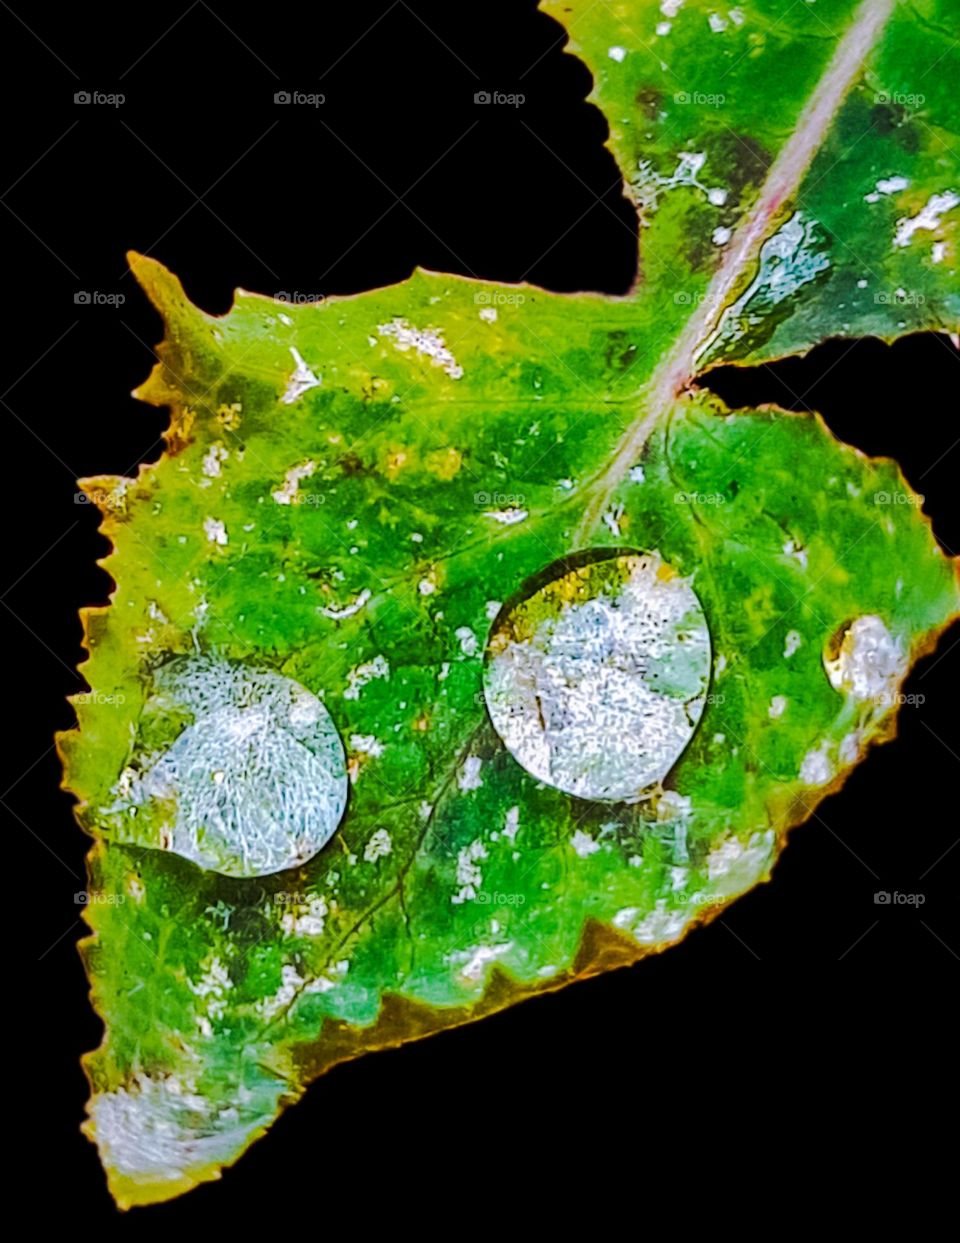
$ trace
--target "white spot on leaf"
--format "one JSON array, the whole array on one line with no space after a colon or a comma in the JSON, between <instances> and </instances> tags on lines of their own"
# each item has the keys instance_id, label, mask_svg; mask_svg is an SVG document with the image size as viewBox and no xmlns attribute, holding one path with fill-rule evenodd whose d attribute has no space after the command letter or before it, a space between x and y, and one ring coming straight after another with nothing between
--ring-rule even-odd
<instances>
[{"instance_id":1,"label":"white spot on leaf","mask_svg":"<svg viewBox=\"0 0 960 1243\"><path fill-rule=\"evenodd\" d=\"M510 507L506 509L500 510L485 511L484 516L492 519L502 525L511 526L523 521L528 517L528 510L517 507Z\"/></svg>"},{"instance_id":2,"label":"white spot on leaf","mask_svg":"<svg viewBox=\"0 0 960 1243\"><path fill-rule=\"evenodd\" d=\"M214 543L220 546L226 546L228 543L228 536L224 522L218 519L212 517L208 517L204 520L203 527L204 531L209 542Z\"/></svg>"},{"instance_id":3,"label":"white spot on leaf","mask_svg":"<svg viewBox=\"0 0 960 1243\"><path fill-rule=\"evenodd\" d=\"M954 191L950 190L939 194L932 195L925 206L913 217L897 219L896 230L892 245L896 248L907 246L916 232L921 230L932 231L940 227L942 216L960 204L960 197Z\"/></svg>"},{"instance_id":4,"label":"white spot on leaf","mask_svg":"<svg viewBox=\"0 0 960 1243\"><path fill-rule=\"evenodd\" d=\"M476 635L470 627L463 626L456 629L455 636L459 643L460 649L464 656L471 657L477 653L478 647L478 641Z\"/></svg>"},{"instance_id":5,"label":"white spot on leaf","mask_svg":"<svg viewBox=\"0 0 960 1243\"><path fill-rule=\"evenodd\" d=\"M287 386L281 398L282 403L289 405L293 404L307 391L320 385L321 381L309 367L294 347L290 347L290 351L295 363L295 368L288 381Z\"/></svg>"},{"instance_id":6,"label":"white spot on leaf","mask_svg":"<svg viewBox=\"0 0 960 1243\"><path fill-rule=\"evenodd\" d=\"M892 702L899 683L906 671L906 659L901 642L893 638L882 619L874 615L865 615L852 622L845 632L837 655L832 659L825 659L824 663L831 685L837 690L844 691L857 700L873 700L879 702Z\"/></svg>"},{"instance_id":7,"label":"white spot on leaf","mask_svg":"<svg viewBox=\"0 0 960 1243\"><path fill-rule=\"evenodd\" d=\"M452 380L460 379L464 373L451 351L447 347L440 331L432 329L420 330L401 318L378 326L377 331L381 337L391 338L396 349L402 352L413 350L419 355L429 359L433 365L440 367Z\"/></svg>"},{"instance_id":8,"label":"white spot on leaf","mask_svg":"<svg viewBox=\"0 0 960 1243\"><path fill-rule=\"evenodd\" d=\"M364 859L368 862L374 862L379 858L388 856L392 850L392 844L390 836L386 829L381 828L375 831L367 843L364 852Z\"/></svg>"},{"instance_id":9,"label":"white spot on leaf","mask_svg":"<svg viewBox=\"0 0 960 1243\"><path fill-rule=\"evenodd\" d=\"M575 853L581 858L586 858L600 849L600 845L597 841L584 831L577 829L571 839L571 846Z\"/></svg>"},{"instance_id":10,"label":"white spot on leaf","mask_svg":"<svg viewBox=\"0 0 960 1243\"><path fill-rule=\"evenodd\" d=\"M830 781L834 774L834 768L829 756L829 743L825 741L816 749L809 751L804 758L799 773L799 777L804 783L812 785L823 785Z\"/></svg>"},{"instance_id":11,"label":"white spot on leaf","mask_svg":"<svg viewBox=\"0 0 960 1243\"><path fill-rule=\"evenodd\" d=\"M382 655L378 655L373 661L357 666L348 673L348 687L343 693L343 699L354 700L359 699L361 689L371 681L375 679L384 679L389 677L389 664Z\"/></svg>"},{"instance_id":12,"label":"white spot on leaf","mask_svg":"<svg viewBox=\"0 0 960 1243\"><path fill-rule=\"evenodd\" d=\"M872 203L879 201L880 197L890 195L906 189L909 185L908 179L901 176L894 176L877 180L875 190L864 196L865 201Z\"/></svg>"},{"instance_id":13,"label":"white spot on leaf","mask_svg":"<svg viewBox=\"0 0 960 1243\"><path fill-rule=\"evenodd\" d=\"M456 882L459 887L451 899L452 904L459 905L476 898L477 886L482 885L482 872L478 862L489 858L482 841L476 840L469 845L459 850L456 868Z\"/></svg>"},{"instance_id":14,"label":"white spot on leaf","mask_svg":"<svg viewBox=\"0 0 960 1243\"><path fill-rule=\"evenodd\" d=\"M299 485L303 479L308 478L314 474L316 467L314 461L308 461L290 468L285 474L283 484L276 490L271 493L272 498L278 505L290 505L295 502L298 495Z\"/></svg>"},{"instance_id":15,"label":"white spot on leaf","mask_svg":"<svg viewBox=\"0 0 960 1243\"><path fill-rule=\"evenodd\" d=\"M319 607L318 611L324 616L333 620L340 620L348 618L359 612L371 598L371 593L369 589L363 589L349 605L339 606L332 605Z\"/></svg>"},{"instance_id":16,"label":"white spot on leaf","mask_svg":"<svg viewBox=\"0 0 960 1243\"><path fill-rule=\"evenodd\" d=\"M469 792L480 788L483 784L480 774L482 763L481 758L476 756L468 756L465 760L458 778L458 784L461 791Z\"/></svg>"}]
</instances>

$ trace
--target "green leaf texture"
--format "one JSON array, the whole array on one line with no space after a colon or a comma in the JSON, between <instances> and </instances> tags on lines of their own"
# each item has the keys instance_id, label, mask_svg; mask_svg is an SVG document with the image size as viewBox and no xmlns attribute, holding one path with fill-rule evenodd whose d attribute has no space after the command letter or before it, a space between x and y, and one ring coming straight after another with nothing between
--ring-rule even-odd
<instances>
[{"instance_id":1,"label":"green leaf texture","mask_svg":"<svg viewBox=\"0 0 960 1243\"><path fill-rule=\"evenodd\" d=\"M336 1062L466 1021L668 946L769 874L787 835L893 726L902 678L958 610L958 579L897 467L838 443L818 417L726 408L693 384L707 363L801 352L826 336L957 328L958 98L949 88L956 3L747 0L728 12L697 2L548 3L592 73L618 161L642 216L640 278L630 297L570 296L419 272L397 287L300 306L241 292L225 317L199 312L160 263L134 255L134 271L167 325L159 363L138 395L172 412L165 455L133 478L83 481L103 511L115 589L109 607L85 611L88 695L77 697L78 728L60 737L67 783L93 841L84 957L107 1036L85 1062L94 1092L88 1122L121 1207L165 1200L220 1174L318 1074ZM710 690L691 741L665 779L635 803L590 802L533 779L499 741L483 698L484 651L493 620L537 575L588 549L654 554L695 587L710 629ZM202 709L164 699L162 671L176 658L195 671L197 697L209 696L214 664L273 670L320 700L343 741L350 786L346 812L330 842L301 865L263 876L226 876L167 850L162 818L130 793Z\"/></svg>"}]
</instances>

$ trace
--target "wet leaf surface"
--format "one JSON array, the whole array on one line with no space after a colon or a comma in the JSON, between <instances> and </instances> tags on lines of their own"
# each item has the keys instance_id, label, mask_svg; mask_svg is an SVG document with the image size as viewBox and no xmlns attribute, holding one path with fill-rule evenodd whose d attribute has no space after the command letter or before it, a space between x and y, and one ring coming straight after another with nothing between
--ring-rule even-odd
<instances>
[{"instance_id":1,"label":"wet leaf surface","mask_svg":"<svg viewBox=\"0 0 960 1243\"><path fill-rule=\"evenodd\" d=\"M930 85L922 112L891 115L873 95L923 94L930 62L951 53L940 5L745 3L720 18L703 4L547 4L593 73L615 153L641 212L641 279L632 297L569 296L418 272L401 286L300 306L243 293L222 319L197 311L161 264L136 256L134 270L167 325L160 362L139 395L172 411L166 454L134 478L85 480L114 549L104 563L117 585L109 607L85 613L91 693L76 701L79 729L61 736L67 782L92 837L86 961L107 1038L86 1061L94 1092L89 1123L121 1206L161 1201L219 1174L315 1076L337 1061L479 1017L530 995L664 948L768 875L786 836L893 726L903 677L958 609L957 577L896 465L842 445L816 416L729 409L693 385L707 364L803 350L828 335L957 328L955 161L942 137L958 127L955 97ZM880 299L889 284L918 295Z\"/></svg>"}]
</instances>

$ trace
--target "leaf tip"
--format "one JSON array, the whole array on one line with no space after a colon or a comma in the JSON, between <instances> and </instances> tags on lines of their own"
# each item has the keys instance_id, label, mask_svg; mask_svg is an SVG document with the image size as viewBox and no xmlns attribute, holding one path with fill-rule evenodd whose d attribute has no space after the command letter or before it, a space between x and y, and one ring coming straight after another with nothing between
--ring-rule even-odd
<instances>
[{"instance_id":1,"label":"leaf tip","mask_svg":"<svg viewBox=\"0 0 960 1243\"><path fill-rule=\"evenodd\" d=\"M179 279L158 260L131 250L126 255L130 270L154 306L165 316L176 308L180 308L189 305L184 289Z\"/></svg>"}]
</instances>

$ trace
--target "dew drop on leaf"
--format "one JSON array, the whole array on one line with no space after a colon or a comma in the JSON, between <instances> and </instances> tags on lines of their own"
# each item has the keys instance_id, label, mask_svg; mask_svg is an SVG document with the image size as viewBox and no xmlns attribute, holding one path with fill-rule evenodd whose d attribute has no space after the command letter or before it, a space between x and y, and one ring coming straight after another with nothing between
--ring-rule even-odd
<instances>
[{"instance_id":1,"label":"dew drop on leaf","mask_svg":"<svg viewBox=\"0 0 960 1243\"><path fill-rule=\"evenodd\" d=\"M276 672L231 661L200 656L177 658L159 668L141 722L144 759L130 782L128 799L114 810L122 814L138 813L140 842L166 848L207 869L235 877L256 877L298 866L313 857L334 834L345 808L348 787L344 750L335 726L324 704L304 686Z\"/></svg>"},{"instance_id":2,"label":"dew drop on leaf","mask_svg":"<svg viewBox=\"0 0 960 1243\"><path fill-rule=\"evenodd\" d=\"M500 611L489 637L484 669L485 695L493 725L512 755L530 775L566 793L594 801L633 802L668 773L690 741L702 713L710 677L711 644L706 618L688 579L681 577L656 554L596 554L589 561L564 560L553 575L538 575L534 583Z\"/></svg>"}]
</instances>

